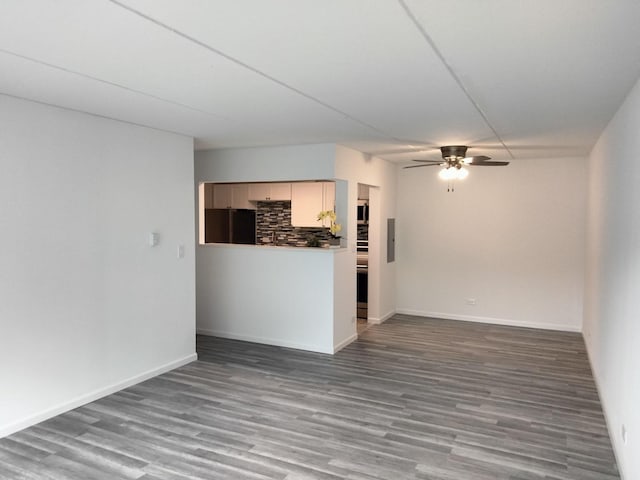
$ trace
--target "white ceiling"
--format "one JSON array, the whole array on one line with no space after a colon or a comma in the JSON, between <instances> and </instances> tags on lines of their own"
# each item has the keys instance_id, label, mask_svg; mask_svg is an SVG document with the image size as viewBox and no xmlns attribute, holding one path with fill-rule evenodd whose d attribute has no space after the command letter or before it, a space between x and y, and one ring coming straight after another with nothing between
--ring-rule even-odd
<instances>
[{"instance_id":1,"label":"white ceiling","mask_svg":"<svg viewBox=\"0 0 640 480\"><path fill-rule=\"evenodd\" d=\"M0 5L0 93L193 136L197 149L329 142L341 144L397 162L415 158L440 158L434 147L447 144L470 144L469 153L500 159L586 155L640 74L640 0L56 0L1 0Z\"/></svg>"}]
</instances>

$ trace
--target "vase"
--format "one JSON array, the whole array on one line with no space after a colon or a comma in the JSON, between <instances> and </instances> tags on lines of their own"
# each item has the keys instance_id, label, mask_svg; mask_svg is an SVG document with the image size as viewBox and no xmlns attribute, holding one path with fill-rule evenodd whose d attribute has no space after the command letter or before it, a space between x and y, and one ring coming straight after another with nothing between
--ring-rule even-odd
<instances>
[{"instance_id":1,"label":"vase","mask_svg":"<svg viewBox=\"0 0 640 480\"><path fill-rule=\"evenodd\" d=\"M341 237L330 237L328 240L329 245L332 246L340 246Z\"/></svg>"}]
</instances>

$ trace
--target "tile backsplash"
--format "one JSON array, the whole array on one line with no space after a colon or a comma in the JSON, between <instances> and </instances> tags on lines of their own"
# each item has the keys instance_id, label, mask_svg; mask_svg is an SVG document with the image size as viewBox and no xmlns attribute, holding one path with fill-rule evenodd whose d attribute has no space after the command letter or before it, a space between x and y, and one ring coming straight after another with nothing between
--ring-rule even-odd
<instances>
[{"instance_id":1,"label":"tile backsplash","mask_svg":"<svg viewBox=\"0 0 640 480\"><path fill-rule=\"evenodd\" d=\"M257 202L256 221L256 244L261 245L278 245L302 247L307 246L307 242L310 237L317 237L320 241L321 245L327 245L330 235L328 228L319 228L293 227L291 224L291 201L269 201L267 202Z\"/></svg>"}]
</instances>

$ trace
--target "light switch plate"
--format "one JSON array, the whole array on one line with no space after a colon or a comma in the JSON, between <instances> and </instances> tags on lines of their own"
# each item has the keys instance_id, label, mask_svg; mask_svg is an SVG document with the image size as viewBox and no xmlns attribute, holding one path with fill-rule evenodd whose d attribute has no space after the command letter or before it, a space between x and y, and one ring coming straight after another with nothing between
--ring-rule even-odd
<instances>
[{"instance_id":1,"label":"light switch plate","mask_svg":"<svg viewBox=\"0 0 640 480\"><path fill-rule=\"evenodd\" d=\"M152 247L157 246L159 242L159 234L156 232L151 232L150 234L149 232L148 240L149 246Z\"/></svg>"}]
</instances>

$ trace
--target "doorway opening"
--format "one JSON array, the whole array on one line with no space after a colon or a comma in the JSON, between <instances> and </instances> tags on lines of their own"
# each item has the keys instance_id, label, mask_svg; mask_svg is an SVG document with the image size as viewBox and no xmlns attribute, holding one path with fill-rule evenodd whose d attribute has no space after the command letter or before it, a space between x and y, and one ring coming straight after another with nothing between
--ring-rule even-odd
<instances>
[{"instance_id":1,"label":"doorway opening","mask_svg":"<svg viewBox=\"0 0 640 480\"><path fill-rule=\"evenodd\" d=\"M369 272L369 186L364 184L358 183L357 212L357 235L356 244L357 248L356 263L357 287L356 289L357 333L360 334L368 328Z\"/></svg>"}]
</instances>

